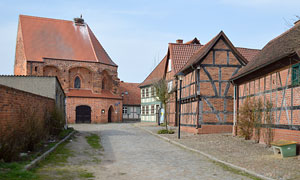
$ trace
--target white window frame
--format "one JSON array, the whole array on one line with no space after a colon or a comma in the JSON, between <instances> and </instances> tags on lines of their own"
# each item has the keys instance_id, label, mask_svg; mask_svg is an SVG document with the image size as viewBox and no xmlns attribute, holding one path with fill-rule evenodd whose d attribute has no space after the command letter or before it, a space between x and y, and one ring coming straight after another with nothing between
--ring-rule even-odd
<instances>
[{"instance_id":1,"label":"white window frame","mask_svg":"<svg viewBox=\"0 0 300 180\"><path fill-rule=\"evenodd\" d=\"M168 84L168 93L170 93L173 87L173 81L169 81Z\"/></svg>"},{"instance_id":2,"label":"white window frame","mask_svg":"<svg viewBox=\"0 0 300 180\"><path fill-rule=\"evenodd\" d=\"M169 73L172 69L172 60L170 58L168 61L168 71Z\"/></svg>"},{"instance_id":3,"label":"white window frame","mask_svg":"<svg viewBox=\"0 0 300 180\"><path fill-rule=\"evenodd\" d=\"M127 109L128 111L127 106L123 106L123 112L122 110L123 114L127 114Z\"/></svg>"}]
</instances>

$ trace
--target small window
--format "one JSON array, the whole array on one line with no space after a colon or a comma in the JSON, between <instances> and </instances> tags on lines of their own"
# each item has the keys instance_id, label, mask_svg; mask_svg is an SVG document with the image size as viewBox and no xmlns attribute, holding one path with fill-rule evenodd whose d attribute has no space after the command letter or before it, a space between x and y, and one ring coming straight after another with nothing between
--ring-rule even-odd
<instances>
[{"instance_id":1,"label":"small window","mask_svg":"<svg viewBox=\"0 0 300 180\"><path fill-rule=\"evenodd\" d=\"M170 58L168 61L168 71L169 73L172 69L172 62Z\"/></svg>"},{"instance_id":2,"label":"small window","mask_svg":"<svg viewBox=\"0 0 300 180\"><path fill-rule=\"evenodd\" d=\"M34 69L35 71L36 73L38 69L38 68L36 65Z\"/></svg>"},{"instance_id":3,"label":"small window","mask_svg":"<svg viewBox=\"0 0 300 180\"><path fill-rule=\"evenodd\" d=\"M146 106L146 111L145 109L147 115L148 113L149 115L149 106Z\"/></svg>"},{"instance_id":4,"label":"small window","mask_svg":"<svg viewBox=\"0 0 300 180\"><path fill-rule=\"evenodd\" d=\"M104 90L106 87L106 81L105 77L102 81L102 89Z\"/></svg>"},{"instance_id":5,"label":"small window","mask_svg":"<svg viewBox=\"0 0 300 180\"><path fill-rule=\"evenodd\" d=\"M155 95L155 91L154 87L151 87L151 96L154 97Z\"/></svg>"},{"instance_id":6,"label":"small window","mask_svg":"<svg viewBox=\"0 0 300 180\"><path fill-rule=\"evenodd\" d=\"M300 83L300 64L295 64L297 65L293 65L292 68L292 85L299 85Z\"/></svg>"},{"instance_id":7,"label":"small window","mask_svg":"<svg viewBox=\"0 0 300 180\"><path fill-rule=\"evenodd\" d=\"M149 90L150 89L146 88L146 97L149 97Z\"/></svg>"},{"instance_id":8,"label":"small window","mask_svg":"<svg viewBox=\"0 0 300 180\"><path fill-rule=\"evenodd\" d=\"M75 79L74 84L74 88L80 88L81 86L81 82L79 77L77 76Z\"/></svg>"},{"instance_id":9,"label":"small window","mask_svg":"<svg viewBox=\"0 0 300 180\"><path fill-rule=\"evenodd\" d=\"M123 106L123 114L127 114L127 106Z\"/></svg>"},{"instance_id":10,"label":"small window","mask_svg":"<svg viewBox=\"0 0 300 180\"><path fill-rule=\"evenodd\" d=\"M144 116L145 112L145 106L142 106L142 113Z\"/></svg>"},{"instance_id":11,"label":"small window","mask_svg":"<svg viewBox=\"0 0 300 180\"><path fill-rule=\"evenodd\" d=\"M145 89L142 89L142 98L146 97L145 96Z\"/></svg>"},{"instance_id":12,"label":"small window","mask_svg":"<svg viewBox=\"0 0 300 180\"><path fill-rule=\"evenodd\" d=\"M154 105L151 105L151 114L154 114Z\"/></svg>"}]
</instances>

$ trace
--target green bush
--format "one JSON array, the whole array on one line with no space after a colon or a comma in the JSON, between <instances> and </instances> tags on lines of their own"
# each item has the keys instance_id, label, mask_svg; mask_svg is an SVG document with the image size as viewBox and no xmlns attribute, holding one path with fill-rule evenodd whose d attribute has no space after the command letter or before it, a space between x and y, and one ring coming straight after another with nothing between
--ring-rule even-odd
<instances>
[{"instance_id":1,"label":"green bush","mask_svg":"<svg viewBox=\"0 0 300 180\"><path fill-rule=\"evenodd\" d=\"M157 133L160 134L172 134L176 133L172 130L162 129L160 131L159 129Z\"/></svg>"}]
</instances>

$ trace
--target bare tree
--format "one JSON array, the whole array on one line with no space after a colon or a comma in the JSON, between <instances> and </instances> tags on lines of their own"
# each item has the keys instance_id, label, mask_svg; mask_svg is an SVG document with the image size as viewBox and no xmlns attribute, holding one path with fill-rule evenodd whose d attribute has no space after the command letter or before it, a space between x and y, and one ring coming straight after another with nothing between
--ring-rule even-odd
<instances>
[{"instance_id":1,"label":"bare tree","mask_svg":"<svg viewBox=\"0 0 300 180\"><path fill-rule=\"evenodd\" d=\"M166 130L168 131L168 129L167 124L168 126L167 117L166 104L170 97L170 94L168 92L168 86L166 80L162 79L161 80L154 84L154 86L156 90L156 95L157 99L161 102L164 110L164 117Z\"/></svg>"}]
</instances>

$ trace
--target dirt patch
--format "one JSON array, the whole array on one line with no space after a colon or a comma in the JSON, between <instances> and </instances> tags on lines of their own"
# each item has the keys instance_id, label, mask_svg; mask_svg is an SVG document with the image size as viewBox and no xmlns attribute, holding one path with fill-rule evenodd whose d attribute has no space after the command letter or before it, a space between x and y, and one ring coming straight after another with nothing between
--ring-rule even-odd
<instances>
[{"instance_id":1,"label":"dirt patch","mask_svg":"<svg viewBox=\"0 0 300 180\"><path fill-rule=\"evenodd\" d=\"M60 146L49 156L41 163L40 167L36 169L36 173L40 176L40 179L50 180L55 179L59 180L78 179L96 179L95 175L96 171L95 166L97 166L101 163L102 151L101 149L96 149L91 147L87 142L85 137L92 134L88 132L77 132L69 141L65 143Z\"/></svg>"}]
</instances>

